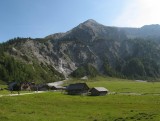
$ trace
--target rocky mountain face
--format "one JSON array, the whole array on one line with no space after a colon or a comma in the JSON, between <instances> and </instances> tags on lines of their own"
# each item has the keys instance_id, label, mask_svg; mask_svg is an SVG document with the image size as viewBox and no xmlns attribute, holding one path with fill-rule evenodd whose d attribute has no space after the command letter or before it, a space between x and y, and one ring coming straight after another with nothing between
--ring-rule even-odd
<instances>
[{"instance_id":1,"label":"rocky mountain face","mask_svg":"<svg viewBox=\"0 0 160 121\"><path fill-rule=\"evenodd\" d=\"M7 42L7 48L5 52L13 57L18 60L27 64L32 64L36 62L40 65L50 66L54 68L58 72L62 74L66 77L79 68L88 64L92 65L100 73L105 74L111 76L118 76L136 78L155 77L159 77L160 73L159 69L160 49L159 43L160 37L160 25L150 25L144 26L140 28L124 28L105 26L100 24L93 20L87 20L71 30L65 33L58 33L48 36L44 38L38 39L25 38Z\"/></svg>"},{"instance_id":2,"label":"rocky mountain face","mask_svg":"<svg viewBox=\"0 0 160 121\"><path fill-rule=\"evenodd\" d=\"M124 30L128 38L141 38L150 39L159 40L160 38L160 25L156 24L152 24L154 25L146 25L140 28L122 28L120 29Z\"/></svg>"}]
</instances>

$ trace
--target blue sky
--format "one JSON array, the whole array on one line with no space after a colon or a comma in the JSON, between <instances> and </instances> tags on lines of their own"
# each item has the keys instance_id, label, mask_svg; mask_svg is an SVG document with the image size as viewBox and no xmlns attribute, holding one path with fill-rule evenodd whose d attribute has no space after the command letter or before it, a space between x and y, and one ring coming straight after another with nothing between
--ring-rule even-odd
<instances>
[{"instance_id":1,"label":"blue sky","mask_svg":"<svg viewBox=\"0 0 160 121\"><path fill-rule=\"evenodd\" d=\"M157 13L156 11L160 10L158 5L159 0L0 0L0 42L6 41L12 38L17 37L27 37L38 38L47 36L47 35L59 32L65 32L69 30L88 19L93 19L102 24L109 26L128 26L137 27L141 26L145 24L160 24L160 17L155 17Z\"/></svg>"}]
</instances>

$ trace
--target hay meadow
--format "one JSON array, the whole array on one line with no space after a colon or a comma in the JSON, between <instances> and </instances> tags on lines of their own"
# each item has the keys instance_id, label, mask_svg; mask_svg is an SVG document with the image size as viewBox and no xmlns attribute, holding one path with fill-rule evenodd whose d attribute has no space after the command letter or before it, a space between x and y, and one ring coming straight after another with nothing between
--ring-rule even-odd
<instances>
[{"instance_id":1,"label":"hay meadow","mask_svg":"<svg viewBox=\"0 0 160 121\"><path fill-rule=\"evenodd\" d=\"M100 86L106 87L110 92L110 94L103 96L73 96L67 95L62 92L56 92L50 91L39 94L26 95L20 96L6 96L0 97L0 121L160 121L160 82L138 82L131 80L119 79L115 78L103 77L99 77L94 79L85 80L89 86L89 87ZM74 79L66 83L75 83L83 80L78 80ZM10 92L4 91L0 91L0 95L6 95Z\"/></svg>"}]
</instances>

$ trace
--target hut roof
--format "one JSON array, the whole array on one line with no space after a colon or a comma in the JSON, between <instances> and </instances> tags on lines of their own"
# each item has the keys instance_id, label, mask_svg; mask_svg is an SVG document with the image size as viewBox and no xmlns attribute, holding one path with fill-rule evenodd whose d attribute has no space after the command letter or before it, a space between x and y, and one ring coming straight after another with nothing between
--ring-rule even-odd
<instances>
[{"instance_id":1,"label":"hut roof","mask_svg":"<svg viewBox=\"0 0 160 121\"><path fill-rule=\"evenodd\" d=\"M8 86L9 89L11 89L16 85L20 83L17 82L11 82Z\"/></svg>"},{"instance_id":2,"label":"hut roof","mask_svg":"<svg viewBox=\"0 0 160 121\"><path fill-rule=\"evenodd\" d=\"M94 89L96 89L98 91L108 91L106 88L102 87L94 87Z\"/></svg>"},{"instance_id":3,"label":"hut roof","mask_svg":"<svg viewBox=\"0 0 160 121\"><path fill-rule=\"evenodd\" d=\"M70 90L80 90L86 88L84 89L89 89L88 85L85 83L78 83L74 84L71 84L65 89Z\"/></svg>"}]
</instances>

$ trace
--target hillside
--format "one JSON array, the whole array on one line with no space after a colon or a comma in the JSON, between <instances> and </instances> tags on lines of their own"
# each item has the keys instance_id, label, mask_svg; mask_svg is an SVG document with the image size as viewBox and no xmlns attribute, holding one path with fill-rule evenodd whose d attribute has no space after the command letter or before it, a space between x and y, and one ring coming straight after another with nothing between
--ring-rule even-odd
<instances>
[{"instance_id":1,"label":"hillside","mask_svg":"<svg viewBox=\"0 0 160 121\"><path fill-rule=\"evenodd\" d=\"M58 33L41 38L34 39L30 38L16 38L9 41L5 43L1 44L0 49L1 53L0 54L0 80L3 80L7 82L16 80L23 81L25 80L41 82L49 82L63 79L71 74L75 76L84 76L86 75L95 76L98 74L104 74L110 76L125 77L134 79L138 79L159 78L160 74L160 47L159 43L160 27L159 25L150 25L144 26L140 28L124 28L105 26L100 24L93 20L87 20L71 30L65 33ZM86 68L89 72L85 71Z\"/></svg>"}]
</instances>

